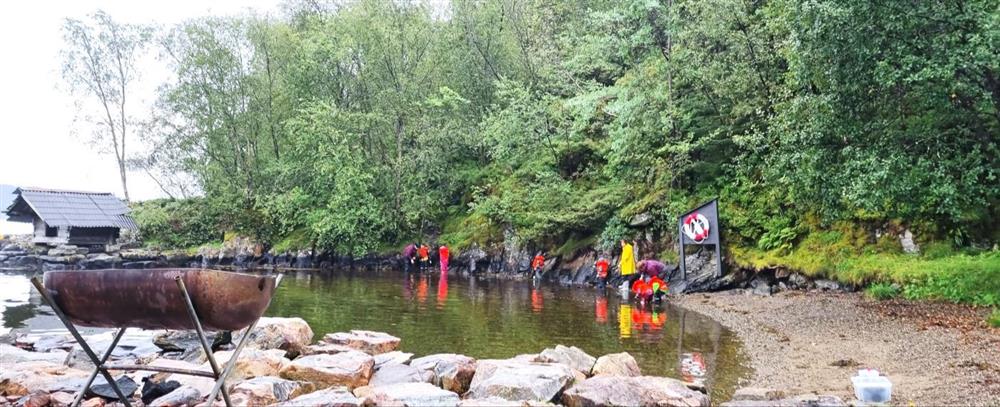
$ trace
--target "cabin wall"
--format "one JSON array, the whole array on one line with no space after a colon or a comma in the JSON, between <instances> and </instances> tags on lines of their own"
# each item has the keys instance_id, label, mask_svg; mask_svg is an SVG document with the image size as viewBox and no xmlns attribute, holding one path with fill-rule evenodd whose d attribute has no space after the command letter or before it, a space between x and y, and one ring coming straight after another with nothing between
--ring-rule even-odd
<instances>
[{"instance_id":1,"label":"cabin wall","mask_svg":"<svg viewBox=\"0 0 1000 407\"><path fill-rule=\"evenodd\" d=\"M47 224L39 218L35 217L32 222L34 230L34 234L33 243L38 244L54 245L67 244L69 241L70 234L68 228L64 227L59 227L57 230L57 237L47 237L46 232Z\"/></svg>"},{"instance_id":2,"label":"cabin wall","mask_svg":"<svg viewBox=\"0 0 1000 407\"><path fill-rule=\"evenodd\" d=\"M109 245L114 243L119 235L119 229L110 227L102 227L98 228L69 228L69 243L75 245L83 246L98 245Z\"/></svg>"}]
</instances>

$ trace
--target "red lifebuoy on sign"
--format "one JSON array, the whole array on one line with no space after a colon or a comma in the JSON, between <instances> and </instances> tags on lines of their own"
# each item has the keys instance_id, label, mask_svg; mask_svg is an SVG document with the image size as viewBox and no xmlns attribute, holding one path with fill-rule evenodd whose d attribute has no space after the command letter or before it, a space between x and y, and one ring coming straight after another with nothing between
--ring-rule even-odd
<instances>
[{"instance_id":1,"label":"red lifebuoy on sign","mask_svg":"<svg viewBox=\"0 0 1000 407\"><path fill-rule=\"evenodd\" d=\"M697 243L700 243L708 237L710 232L710 224L707 218L703 215L699 213L693 213L685 218L683 226L683 231L688 238Z\"/></svg>"}]
</instances>

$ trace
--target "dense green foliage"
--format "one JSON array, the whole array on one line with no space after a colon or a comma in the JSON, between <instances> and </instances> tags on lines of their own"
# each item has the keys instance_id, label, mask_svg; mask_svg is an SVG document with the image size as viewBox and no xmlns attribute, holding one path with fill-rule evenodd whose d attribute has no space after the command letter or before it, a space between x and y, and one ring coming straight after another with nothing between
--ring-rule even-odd
<instances>
[{"instance_id":1,"label":"dense green foliage","mask_svg":"<svg viewBox=\"0 0 1000 407\"><path fill-rule=\"evenodd\" d=\"M877 283L867 286L864 293L870 298L878 300L886 300L895 298L900 295L900 289L895 285L884 283Z\"/></svg>"},{"instance_id":2,"label":"dense green foliage","mask_svg":"<svg viewBox=\"0 0 1000 407\"><path fill-rule=\"evenodd\" d=\"M160 246L168 248L189 248L199 246L206 243L222 240L223 230L217 219L221 218L204 199L195 198L184 200L155 200L133 203L131 207L133 217L137 222L141 232L141 237L146 244L152 246Z\"/></svg>"},{"instance_id":3,"label":"dense green foliage","mask_svg":"<svg viewBox=\"0 0 1000 407\"><path fill-rule=\"evenodd\" d=\"M431 233L454 245L496 243L508 229L525 242L569 250L579 244L637 235L629 225L635 214L650 213L655 221L646 230L666 241L675 232L674 217L696 203L719 195L731 245L760 256L787 258L843 224L852 225L850 254L865 259L856 242L879 248L878 232L913 229L921 242L946 241L950 247L989 246L1000 237L1000 147L1000 10L995 2L979 0L958 3L826 0L698 0L624 1L456 0L451 3L360 1L325 8L314 2L289 3L284 17L205 18L184 23L163 34L160 43L178 79L162 87L153 141L163 164L195 177L221 224L272 243L293 239L343 253L361 253Z\"/></svg>"}]
</instances>

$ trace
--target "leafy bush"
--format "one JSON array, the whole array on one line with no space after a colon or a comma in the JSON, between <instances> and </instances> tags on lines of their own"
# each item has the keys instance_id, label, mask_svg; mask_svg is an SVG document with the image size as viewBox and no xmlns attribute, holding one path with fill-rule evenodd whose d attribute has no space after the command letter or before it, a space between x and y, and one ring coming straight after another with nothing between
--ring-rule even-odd
<instances>
[{"instance_id":1,"label":"leafy bush","mask_svg":"<svg viewBox=\"0 0 1000 407\"><path fill-rule=\"evenodd\" d=\"M897 285L885 283L877 283L869 286L865 289L865 292L868 297L878 300L885 300L898 297L900 293L900 289Z\"/></svg>"},{"instance_id":2,"label":"leafy bush","mask_svg":"<svg viewBox=\"0 0 1000 407\"><path fill-rule=\"evenodd\" d=\"M132 203L131 214L139 227L140 237L146 245L155 246L163 246L169 248L188 248L219 240L224 229L219 222L219 218L211 206L201 197L181 200L169 199L152 200Z\"/></svg>"}]
</instances>

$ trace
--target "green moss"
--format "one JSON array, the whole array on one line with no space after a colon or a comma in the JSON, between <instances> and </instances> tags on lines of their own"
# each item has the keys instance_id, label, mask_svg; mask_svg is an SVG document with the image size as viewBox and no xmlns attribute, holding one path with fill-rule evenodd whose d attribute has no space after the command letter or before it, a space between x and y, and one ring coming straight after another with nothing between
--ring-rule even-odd
<instances>
[{"instance_id":1,"label":"green moss","mask_svg":"<svg viewBox=\"0 0 1000 407\"><path fill-rule=\"evenodd\" d=\"M1000 328L1000 308L994 308L987 320L990 326L996 328Z\"/></svg>"},{"instance_id":2,"label":"green moss","mask_svg":"<svg viewBox=\"0 0 1000 407\"><path fill-rule=\"evenodd\" d=\"M292 232L277 242L272 246L272 250L279 253L301 249L311 248L311 242L309 238L308 230L303 227Z\"/></svg>"},{"instance_id":3,"label":"green moss","mask_svg":"<svg viewBox=\"0 0 1000 407\"><path fill-rule=\"evenodd\" d=\"M593 247L597 241L598 236L594 235L588 236L572 236L564 241L564 244L558 248L552 253L553 255L570 256L585 248Z\"/></svg>"}]
</instances>

